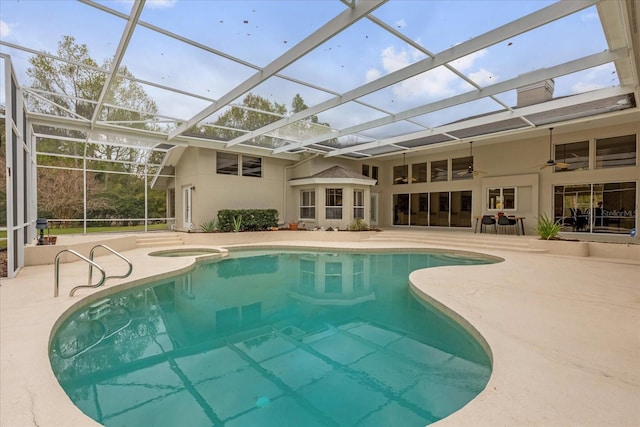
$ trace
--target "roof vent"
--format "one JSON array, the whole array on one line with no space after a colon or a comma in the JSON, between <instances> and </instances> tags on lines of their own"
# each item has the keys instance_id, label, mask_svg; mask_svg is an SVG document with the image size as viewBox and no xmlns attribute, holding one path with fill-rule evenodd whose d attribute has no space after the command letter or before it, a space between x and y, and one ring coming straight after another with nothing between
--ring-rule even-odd
<instances>
[{"instance_id":1,"label":"roof vent","mask_svg":"<svg viewBox=\"0 0 640 427\"><path fill-rule=\"evenodd\" d=\"M536 104L548 101L552 99L555 85L553 79L549 79L544 81L528 85L517 89L517 106L520 107Z\"/></svg>"}]
</instances>

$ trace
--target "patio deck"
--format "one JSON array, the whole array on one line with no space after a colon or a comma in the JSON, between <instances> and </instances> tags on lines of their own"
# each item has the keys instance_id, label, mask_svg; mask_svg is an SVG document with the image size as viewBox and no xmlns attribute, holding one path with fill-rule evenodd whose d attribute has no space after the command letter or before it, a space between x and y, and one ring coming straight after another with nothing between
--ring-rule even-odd
<instances>
[{"instance_id":1,"label":"patio deck","mask_svg":"<svg viewBox=\"0 0 640 427\"><path fill-rule=\"evenodd\" d=\"M259 237L243 233L237 235L217 236L196 235L188 245L202 247L208 238L212 247L251 243L241 240L258 238L260 245L335 248L401 249L434 247L481 252L505 258L504 262L492 265L447 267L415 271L410 277L411 285L426 298L480 333L489 345L494 362L493 374L485 390L465 407L436 424L444 426L478 425L615 426L640 426L640 261L634 258L639 246L620 244L619 249L632 251L630 258L567 256L525 249L523 244L530 236L483 236L470 233L433 233L396 230L370 234L359 233L271 232ZM154 258L147 255L159 247L139 247L122 252L135 264L131 278L111 280L100 290L79 290L73 298L68 296L69 289L86 278L86 266L78 261L61 265L61 296L53 299L53 265L37 265L23 268L16 278L2 281L0 290L0 426L94 426L98 424L82 414L70 401L55 379L48 360L49 336L61 316L88 296L103 294L126 282L131 286L144 281L150 276L165 276L176 270L189 268L194 258ZM58 245L96 242L105 236L61 236ZM98 257L110 272L124 268L114 256Z\"/></svg>"}]
</instances>

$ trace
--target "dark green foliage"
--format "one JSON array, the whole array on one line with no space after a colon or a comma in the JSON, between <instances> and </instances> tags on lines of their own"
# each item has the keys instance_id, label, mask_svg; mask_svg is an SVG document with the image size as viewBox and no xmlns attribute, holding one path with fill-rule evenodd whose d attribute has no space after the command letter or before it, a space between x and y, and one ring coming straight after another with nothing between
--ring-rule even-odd
<instances>
[{"instance_id":1,"label":"dark green foliage","mask_svg":"<svg viewBox=\"0 0 640 427\"><path fill-rule=\"evenodd\" d=\"M278 219L278 211L275 209L242 209L234 210L226 209L218 211L218 226L221 231L226 232L234 231L234 218L236 222L241 218L241 229L237 231L260 231L267 230L271 227L276 227Z\"/></svg>"},{"instance_id":2,"label":"dark green foliage","mask_svg":"<svg viewBox=\"0 0 640 427\"><path fill-rule=\"evenodd\" d=\"M369 229L367 224L361 219L360 218L356 218L353 222L353 223L349 225L349 230L352 231L366 231Z\"/></svg>"}]
</instances>

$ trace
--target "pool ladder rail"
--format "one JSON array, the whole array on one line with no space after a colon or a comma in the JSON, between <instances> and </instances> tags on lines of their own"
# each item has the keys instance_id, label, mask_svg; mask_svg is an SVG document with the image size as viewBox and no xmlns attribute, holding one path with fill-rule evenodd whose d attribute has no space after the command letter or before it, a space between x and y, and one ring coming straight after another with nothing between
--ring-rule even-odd
<instances>
[{"instance_id":1,"label":"pool ladder rail","mask_svg":"<svg viewBox=\"0 0 640 427\"><path fill-rule=\"evenodd\" d=\"M55 258L54 298L59 296L59 274L60 256L66 252L70 253L83 260L89 264L88 283L87 285L80 285L71 289L69 296L73 296L76 290L83 288L96 288L102 286L108 278L125 278L129 276L133 269L132 263L125 257L108 246L102 244L98 244L92 248L88 258L71 249L64 249L57 254ZM123 260L128 264L128 271L123 275L119 275L107 276L103 267L93 261L94 253L97 248L103 248L107 250ZM101 279L94 285L91 284L92 280L93 266L101 272Z\"/></svg>"}]
</instances>

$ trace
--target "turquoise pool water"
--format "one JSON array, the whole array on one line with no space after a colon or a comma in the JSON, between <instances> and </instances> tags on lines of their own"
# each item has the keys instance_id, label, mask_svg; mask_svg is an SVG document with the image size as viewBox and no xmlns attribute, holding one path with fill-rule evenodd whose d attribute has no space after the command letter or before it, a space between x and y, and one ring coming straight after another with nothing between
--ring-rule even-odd
<instances>
[{"instance_id":1,"label":"turquoise pool water","mask_svg":"<svg viewBox=\"0 0 640 427\"><path fill-rule=\"evenodd\" d=\"M199 264L191 272L112 295L82 308L69 317L56 332L50 348L50 359L56 377L72 401L88 416L107 426L390 426L417 427L432 423L461 408L485 388L491 372L490 360L479 344L461 327L413 295L408 286L409 272L425 267L490 263L486 258L440 253L334 253L283 251L241 251L223 260Z\"/></svg>"}]
</instances>

